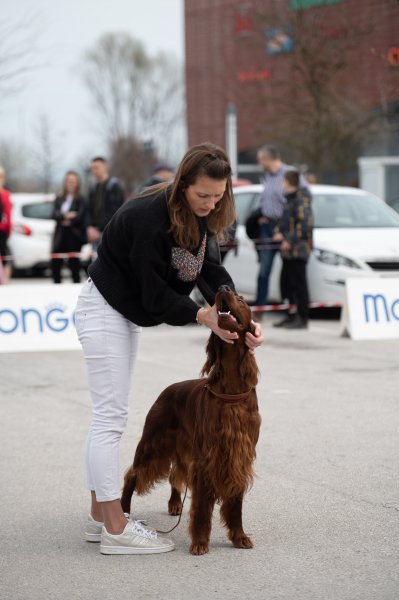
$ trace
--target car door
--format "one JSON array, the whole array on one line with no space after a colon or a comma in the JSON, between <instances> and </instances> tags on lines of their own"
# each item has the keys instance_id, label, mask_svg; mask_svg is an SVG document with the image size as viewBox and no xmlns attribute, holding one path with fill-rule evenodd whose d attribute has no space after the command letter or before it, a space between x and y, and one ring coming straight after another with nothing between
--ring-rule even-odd
<instances>
[{"instance_id":1,"label":"car door","mask_svg":"<svg viewBox=\"0 0 399 600\"><path fill-rule=\"evenodd\" d=\"M234 191L237 215L237 227L236 236L238 243L238 249L237 253L229 252L225 260L225 266L232 278L238 291L243 294L250 296L254 296L256 289L256 283L258 267L258 258L252 241L247 237L245 229L245 222L249 215L254 209L259 201L259 193L251 191L240 191L239 189Z\"/></svg>"}]
</instances>

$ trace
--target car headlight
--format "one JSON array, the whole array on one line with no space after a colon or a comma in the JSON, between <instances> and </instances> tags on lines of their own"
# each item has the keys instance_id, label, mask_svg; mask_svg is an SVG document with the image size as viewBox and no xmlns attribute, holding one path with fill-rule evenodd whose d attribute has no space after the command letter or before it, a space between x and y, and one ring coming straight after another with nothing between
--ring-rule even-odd
<instances>
[{"instance_id":1,"label":"car headlight","mask_svg":"<svg viewBox=\"0 0 399 600\"><path fill-rule=\"evenodd\" d=\"M356 268L360 270L361 266L351 259L342 255L329 251L317 249L314 249L313 252L315 256L320 262L334 266L343 266L351 268Z\"/></svg>"}]
</instances>

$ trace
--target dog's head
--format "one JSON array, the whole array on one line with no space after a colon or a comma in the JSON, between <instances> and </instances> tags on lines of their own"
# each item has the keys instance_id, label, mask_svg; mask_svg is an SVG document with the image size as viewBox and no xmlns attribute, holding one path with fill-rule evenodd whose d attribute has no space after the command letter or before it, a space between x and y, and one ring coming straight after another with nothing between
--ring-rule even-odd
<instances>
[{"instance_id":1,"label":"dog's head","mask_svg":"<svg viewBox=\"0 0 399 600\"><path fill-rule=\"evenodd\" d=\"M227 286L221 286L214 300L219 314L218 321L219 328L238 333L238 337L232 345L224 342L214 333L210 335L207 346L207 358L201 374L208 374L210 383L226 378L232 383L236 382L236 389L248 389L256 386L258 375L258 371L254 355L249 352L246 343L245 336L247 332L255 334L255 327L252 321L251 309L242 297L238 295Z\"/></svg>"},{"instance_id":2,"label":"dog's head","mask_svg":"<svg viewBox=\"0 0 399 600\"><path fill-rule=\"evenodd\" d=\"M243 298L231 290L228 286L225 285L220 287L216 295L215 302L219 314L218 322L219 328L238 333L241 340L244 339L247 332L254 333L255 329L252 319L252 313L250 308Z\"/></svg>"}]
</instances>

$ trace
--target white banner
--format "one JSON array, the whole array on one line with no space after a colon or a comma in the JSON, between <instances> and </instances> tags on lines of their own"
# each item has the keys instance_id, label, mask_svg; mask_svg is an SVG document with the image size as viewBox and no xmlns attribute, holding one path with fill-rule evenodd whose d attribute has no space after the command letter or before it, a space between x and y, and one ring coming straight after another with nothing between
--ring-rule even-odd
<instances>
[{"instance_id":1,"label":"white banner","mask_svg":"<svg viewBox=\"0 0 399 600\"><path fill-rule=\"evenodd\" d=\"M343 320L350 336L355 340L368 339L382 339L399 338L399 278L389 278L375 277L373 278L351 278L346 280L346 304L343 310Z\"/></svg>"},{"instance_id":2,"label":"white banner","mask_svg":"<svg viewBox=\"0 0 399 600\"><path fill-rule=\"evenodd\" d=\"M74 322L74 312L78 296L82 288L81 284L47 284L15 285L11 284L6 286L0 286L0 352L15 352L61 350L71 350L80 348Z\"/></svg>"}]
</instances>

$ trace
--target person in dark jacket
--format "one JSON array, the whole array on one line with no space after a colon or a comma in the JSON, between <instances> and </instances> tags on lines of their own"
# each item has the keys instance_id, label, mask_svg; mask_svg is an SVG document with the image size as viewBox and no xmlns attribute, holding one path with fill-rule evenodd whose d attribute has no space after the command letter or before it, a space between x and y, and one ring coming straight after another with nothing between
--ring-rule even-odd
<instances>
[{"instance_id":1,"label":"person in dark jacket","mask_svg":"<svg viewBox=\"0 0 399 600\"><path fill-rule=\"evenodd\" d=\"M311 251L312 245L313 217L311 205L311 194L307 188L300 188L300 174L293 170L287 172L284 177L284 189L286 201L282 216L275 230L273 241L281 242L280 249L283 261L282 273L281 277L290 305L297 305L297 313L293 314L289 312L285 318L273 325L293 329L307 328L309 309L308 310L309 298L306 274L307 261Z\"/></svg>"},{"instance_id":2,"label":"person in dark jacket","mask_svg":"<svg viewBox=\"0 0 399 600\"><path fill-rule=\"evenodd\" d=\"M91 171L96 181L95 185L91 187L88 198L87 221L87 237L95 253L103 231L105 227L115 213L123 203L125 198L123 188L117 177L110 177L108 164L105 158L98 156L91 161Z\"/></svg>"},{"instance_id":3,"label":"person in dark jacket","mask_svg":"<svg viewBox=\"0 0 399 600\"><path fill-rule=\"evenodd\" d=\"M65 177L64 184L64 188L62 194L55 199L53 217L56 222L52 246L52 253L79 253L86 240L85 225L85 219L86 207L84 198L80 193L80 179L78 174L74 171L68 171ZM81 264L78 256L72 256L67 259L67 263L71 272L73 283L80 283L80 272ZM53 258L51 259L52 275L54 283L61 283L61 270L64 262L64 258Z\"/></svg>"},{"instance_id":4,"label":"person in dark jacket","mask_svg":"<svg viewBox=\"0 0 399 600\"><path fill-rule=\"evenodd\" d=\"M86 462L87 486L91 493L92 504L85 531L87 541L101 541L101 553L133 554L166 552L173 549L173 541L158 538L136 521L127 521L120 504L119 457L120 438L126 426L131 376L137 356L141 328L164 323L175 326L198 323L206 326L227 343L234 343L237 333L219 328L215 296L221 285L235 286L220 262L218 236L236 220L231 178L231 168L226 153L219 147L207 143L192 147L183 158L172 184L165 183L147 190L138 197L125 203L106 226L99 246L97 259L89 268L90 278L83 288L76 309L76 327L86 360L93 413L87 444ZM247 334L247 347L252 351L263 342L260 327L256 324L255 335ZM201 308L190 296L196 284L210 305Z\"/></svg>"},{"instance_id":5,"label":"person in dark jacket","mask_svg":"<svg viewBox=\"0 0 399 600\"><path fill-rule=\"evenodd\" d=\"M285 200L283 186L285 173L295 168L283 162L279 151L275 146L267 145L259 149L257 157L258 162L264 171L262 181L264 185L260 200L260 206L251 217L256 217L258 227L252 238L259 238L261 242L255 242L260 264L258 276L256 297L253 304L260 306L267 304L269 284L269 279L272 269L275 256L278 250L270 243L274 229L283 214ZM300 179L300 185L304 188L309 187L305 179L301 174Z\"/></svg>"}]
</instances>

